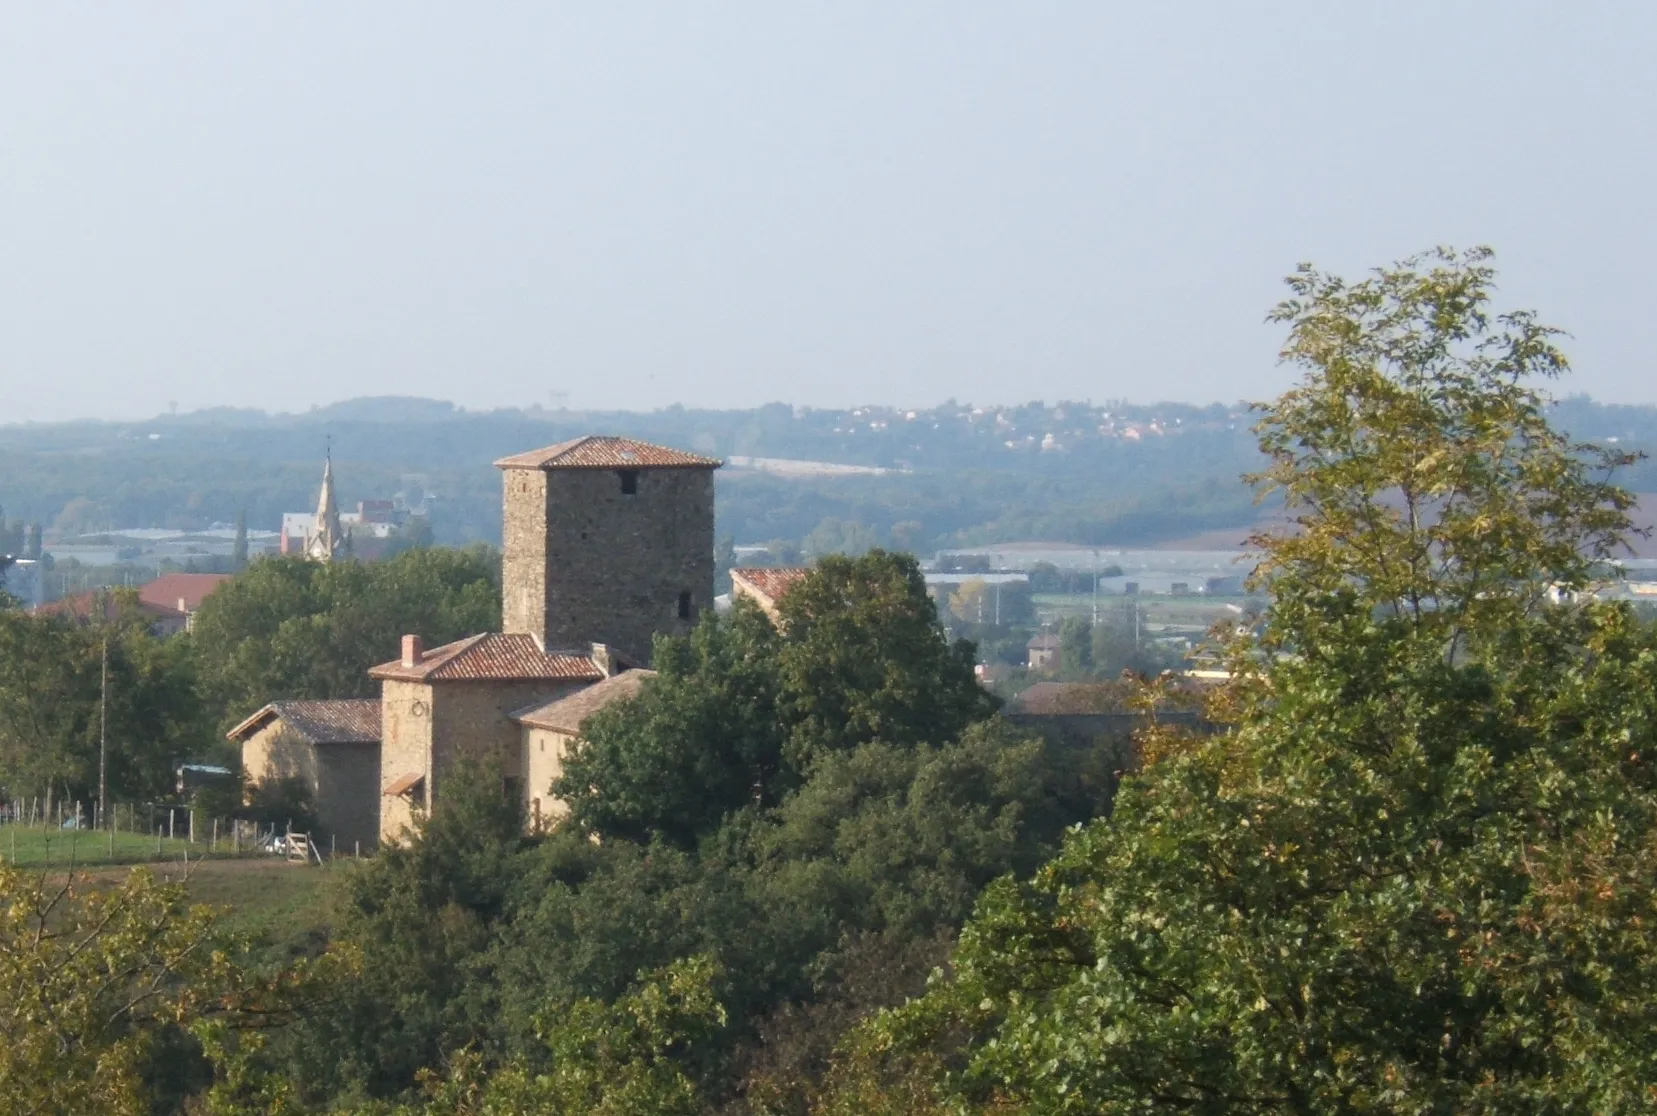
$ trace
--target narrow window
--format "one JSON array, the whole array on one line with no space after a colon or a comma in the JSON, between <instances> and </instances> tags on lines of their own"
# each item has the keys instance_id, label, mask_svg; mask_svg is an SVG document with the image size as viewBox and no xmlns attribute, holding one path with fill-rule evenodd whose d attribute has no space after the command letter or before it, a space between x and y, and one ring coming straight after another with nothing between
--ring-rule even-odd
<instances>
[{"instance_id":1,"label":"narrow window","mask_svg":"<svg viewBox=\"0 0 1657 1116\"><path fill-rule=\"evenodd\" d=\"M684 591L679 594L678 603L678 615L681 620L690 620L692 613L692 594L688 591Z\"/></svg>"},{"instance_id":2,"label":"narrow window","mask_svg":"<svg viewBox=\"0 0 1657 1116\"><path fill-rule=\"evenodd\" d=\"M638 475L637 470L620 470L618 474L620 478L622 495L637 495Z\"/></svg>"}]
</instances>

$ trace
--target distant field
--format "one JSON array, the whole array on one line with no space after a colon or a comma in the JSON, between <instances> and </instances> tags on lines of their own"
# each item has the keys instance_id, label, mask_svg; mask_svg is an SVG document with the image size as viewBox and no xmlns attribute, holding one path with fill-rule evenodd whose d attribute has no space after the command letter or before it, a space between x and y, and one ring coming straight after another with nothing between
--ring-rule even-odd
<instances>
[{"instance_id":1,"label":"distant field","mask_svg":"<svg viewBox=\"0 0 1657 1116\"><path fill-rule=\"evenodd\" d=\"M1180 597L1165 596L1126 598L1118 594L1102 595L1097 599L1099 619L1104 622L1126 619L1130 614L1127 607L1129 600L1137 601L1144 622L1151 625L1207 627L1230 613L1226 605L1241 605L1244 598L1194 594ZM1090 594L1035 594L1032 600L1039 619L1046 622L1079 616L1092 619L1095 598Z\"/></svg>"}]
</instances>

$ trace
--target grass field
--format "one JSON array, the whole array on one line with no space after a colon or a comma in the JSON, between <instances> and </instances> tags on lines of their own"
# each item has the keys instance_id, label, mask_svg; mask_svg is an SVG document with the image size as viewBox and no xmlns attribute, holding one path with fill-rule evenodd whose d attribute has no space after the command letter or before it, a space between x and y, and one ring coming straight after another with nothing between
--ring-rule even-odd
<instances>
[{"instance_id":1,"label":"grass field","mask_svg":"<svg viewBox=\"0 0 1657 1116\"><path fill-rule=\"evenodd\" d=\"M83 831L24 825L0 825L0 857L8 864L37 869L67 868L71 864L88 867L159 862L183 861L187 852L191 861L212 853L211 844L125 832L116 834L112 840L108 831ZM221 841L219 855L228 853Z\"/></svg>"},{"instance_id":2,"label":"grass field","mask_svg":"<svg viewBox=\"0 0 1657 1116\"><path fill-rule=\"evenodd\" d=\"M274 964L312 952L326 940L329 914L328 883L357 867L357 862L343 859L327 866L288 863L284 858L266 855L201 856L199 845L191 848L188 864L183 857L185 842L173 842L177 855L154 860L154 837L148 840L149 861L137 856L123 864L108 861L108 835L82 834L81 844L102 837L104 861L88 864L84 858L76 860L74 874L81 884L96 890L118 886L134 868L145 867L163 882L185 882L190 901L223 909L223 926L252 938L257 953ZM67 839L60 858L59 839L53 836L50 866L45 863L45 844L41 830L18 829L18 855L24 866L45 870L48 879L61 880L68 867ZM37 838L39 860L31 865L24 857L25 833ZM11 834L0 831L0 846L6 849L9 863Z\"/></svg>"}]
</instances>

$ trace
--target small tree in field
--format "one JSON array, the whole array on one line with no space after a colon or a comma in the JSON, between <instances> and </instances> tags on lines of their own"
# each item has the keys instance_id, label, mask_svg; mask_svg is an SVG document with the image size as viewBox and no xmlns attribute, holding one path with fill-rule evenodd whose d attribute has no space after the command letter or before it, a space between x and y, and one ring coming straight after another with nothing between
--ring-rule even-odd
<instances>
[{"instance_id":1,"label":"small tree in field","mask_svg":"<svg viewBox=\"0 0 1657 1116\"><path fill-rule=\"evenodd\" d=\"M1657 643L1620 604L1569 601L1628 535L1630 498L1606 474L1628 458L1575 444L1549 426L1538 384L1565 369L1553 332L1528 314L1493 312L1488 252L1435 252L1352 282L1302 267L1274 316L1290 329L1283 356L1307 375L1265 412L1257 431L1270 462L1259 479L1285 496L1293 528L1257 539L1274 602L1264 629L1231 648L1236 678L1214 704L1232 731L1202 740L1160 730L1145 740L1146 770L1123 784L1113 816L1080 830L1031 883L992 885L961 939L950 980L860 1035L826 1110L876 1112L885 1095L966 1111L1048 1113L1619 1113L1657 1110L1657 749Z\"/></svg>"}]
</instances>

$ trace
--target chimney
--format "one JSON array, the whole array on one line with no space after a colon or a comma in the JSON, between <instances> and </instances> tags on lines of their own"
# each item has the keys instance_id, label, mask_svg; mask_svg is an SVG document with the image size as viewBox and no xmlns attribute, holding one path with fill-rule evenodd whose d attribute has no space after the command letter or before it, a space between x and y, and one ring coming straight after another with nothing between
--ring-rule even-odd
<instances>
[{"instance_id":1,"label":"chimney","mask_svg":"<svg viewBox=\"0 0 1657 1116\"><path fill-rule=\"evenodd\" d=\"M423 642L421 636L414 634L407 634L402 637L402 667L413 667L419 665L423 658Z\"/></svg>"},{"instance_id":2,"label":"chimney","mask_svg":"<svg viewBox=\"0 0 1657 1116\"><path fill-rule=\"evenodd\" d=\"M591 646L591 659L604 673L608 677L616 675L626 668L619 662L613 649L606 644L594 642Z\"/></svg>"}]
</instances>

